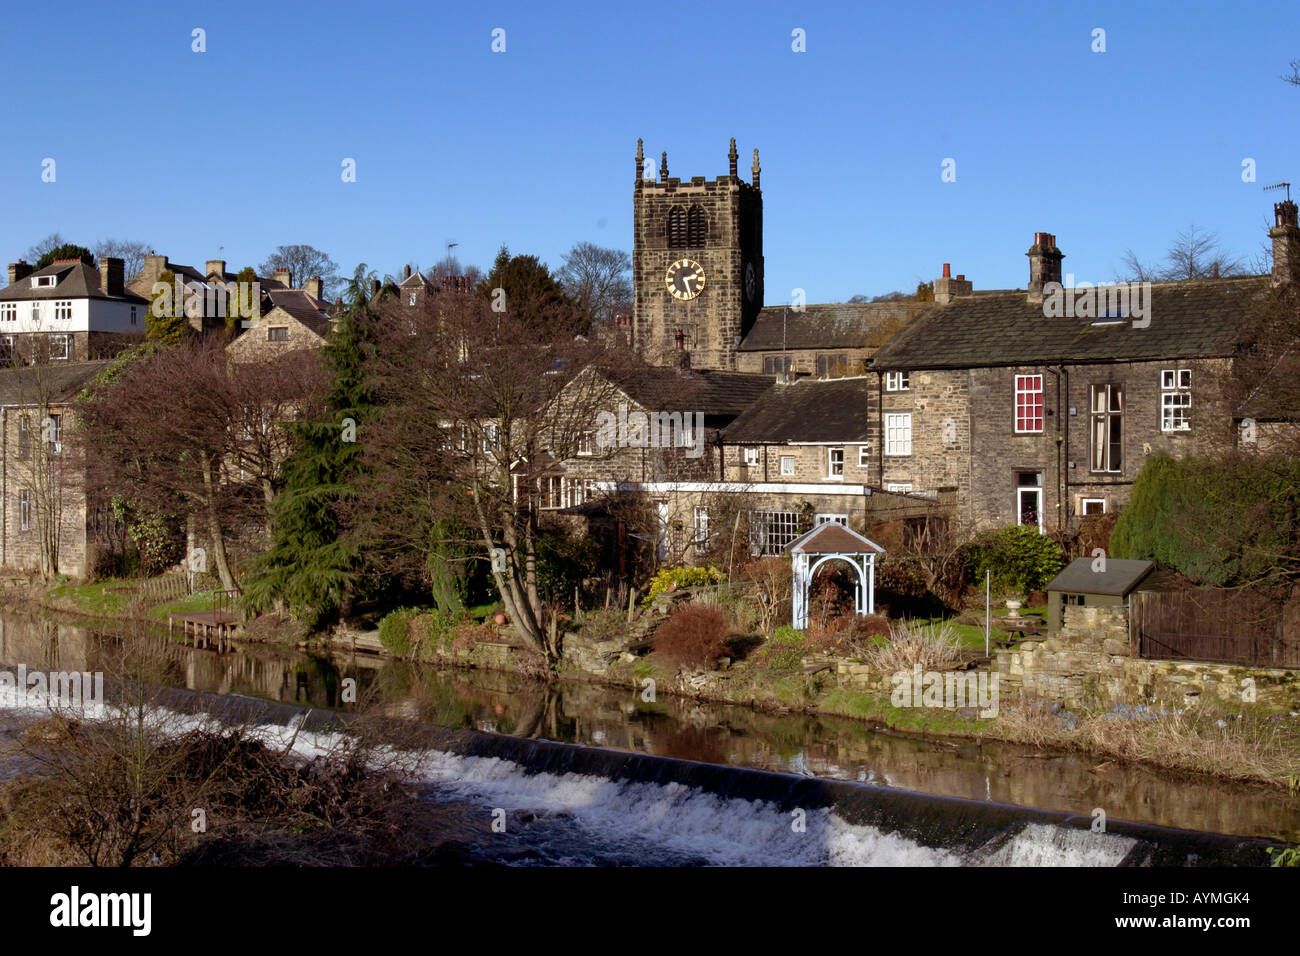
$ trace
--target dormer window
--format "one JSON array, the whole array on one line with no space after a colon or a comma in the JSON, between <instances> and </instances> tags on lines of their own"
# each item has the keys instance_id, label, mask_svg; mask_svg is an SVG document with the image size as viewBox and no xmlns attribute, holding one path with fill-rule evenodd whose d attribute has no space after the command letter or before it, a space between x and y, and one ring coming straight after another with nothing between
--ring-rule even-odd
<instances>
[{"instance_id":1,"label":"dormer window","mask_svg":"<svg viewBox=\"0 0 1300 956\"><path fill-rule=\"evenodd\" d=\"M32 287L36 288L49 287L54 287L57 283L57 276L53 275L46 275L42 276L36 276L32 278Z\"/></svg>"}]
</instances>

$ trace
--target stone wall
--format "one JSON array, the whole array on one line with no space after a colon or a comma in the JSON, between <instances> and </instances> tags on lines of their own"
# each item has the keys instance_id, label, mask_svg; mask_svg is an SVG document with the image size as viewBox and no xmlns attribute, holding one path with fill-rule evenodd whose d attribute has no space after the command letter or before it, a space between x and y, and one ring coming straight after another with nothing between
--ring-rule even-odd
<instances>
[{"instance_id":1,"label":"stone wall","mask_svg":"<svg viewBox=\"0 0 1300 956\"><path fill-rule=\"evenodd\" d=\"M1070 708L1106 703L1151 704L1180 708L1211 700L1231 705L1242 704L1242 681L1253 679L1257 704L1276 709L1300 709L1300 670L1263 668L1203 662L1156 660L1131 658L1127 606L1093 607L1066 606L1061 629L1045 641L1027 641L1014 648L996 652L1002 693L1059 702Z\"/></svg>"},{"instance_id":2,"label":"stone wall","mask_svg":"<svg viewBox=\"0 0 1300 956\"><path fill-rule=\"evenodd\" d=\"M755 483L760 482L789 483L825 483L830 491L837 484L870 484L874 478L874 455L868 443L809 444L758 445L728 444L724 446L724 463L727 481ZM839 448L843 453L842 475L833 479L829 477L829 448ZM744 451L745 447L758 448L759 462L751 466L744 463ZM794 474L781 474L781 460L784 456L793 458ZM867 449L866 466L861 465L863 447Z\"/></svg>"}]
</instances>

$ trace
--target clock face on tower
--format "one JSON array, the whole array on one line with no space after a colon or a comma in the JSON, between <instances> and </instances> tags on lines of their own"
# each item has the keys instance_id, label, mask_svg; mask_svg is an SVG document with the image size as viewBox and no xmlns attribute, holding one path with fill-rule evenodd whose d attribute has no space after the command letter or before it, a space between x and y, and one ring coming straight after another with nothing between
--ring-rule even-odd
<instances>
[{"instance_id":1,"label":"clock face on tower","mask_svg":"<svg viewBox=\"0 0 1300 956\"><path fill-rule=\"evenodd\" d=\"M757 289L755 265L751 262L746 264L744 279L744 289L746 298L750 303L755 300Z\"/></svg>"},{"instance_id":2,"label":"clock face on tower","mask_svg":"<svg viewBox=\"0 0 1300 956\"><path fill-rule=\"evenodd\" d=\"M669 292L676 298L683 301L693 299L699 295L703 288L706 280L703 268L696 262L690 259L681 259L671 264L666 272L665 283Z\"/></svg>"}]
</instances>

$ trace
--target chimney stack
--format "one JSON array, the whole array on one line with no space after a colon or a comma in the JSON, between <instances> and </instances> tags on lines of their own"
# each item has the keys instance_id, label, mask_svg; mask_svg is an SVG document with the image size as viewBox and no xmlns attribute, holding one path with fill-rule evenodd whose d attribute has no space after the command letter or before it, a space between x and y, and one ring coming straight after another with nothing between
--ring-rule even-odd
<instances>
[{"instance_id":1,"label":"chimney stack","mask_svg":"<svg viewBox=\"0 0 1300 956\"><path fill-rule=\"evenodd\" d=\"M1036 231L1034 243L1026 253L1030 260L1030 277L1028 287L1028 297L1030 301L1042 302L1044 286L1049 283L1060 283L1062 274L1061 261L1065 256L1056 245L1056 237L1052 234Z\"/></svg>"},{"instance_id":2,"label":"chimney stack","mask_svg":"<svg viewBox=\"0 0 1300 956\"><path fill-rule=\"evenodd\" d=\"M322 299L322 279L318 276L308 278L304 284L304 291L309 295L318 300Z\"/></svg>"},{"instance_id":3,"label":"chimney stack","mask_svg":"<svg viewBox=\"0 0 1300 956\"><path fill-rule=\"evenodd\" d=\"M100 278L101 288L105 294L112 296L122 296L124 292L124 260L116 257L102 257L100 261Z\"/></svg>"},{"instance_id":4,"label":"chimney stack","mask_svg":"<svg viewBox=\"0 0 1300 956\"><path fill-rule=\"evenodd\" d=\"M950 263L943 263L942 276L934 280L934 302L939 305L946 305L958 297L973 295L973 283L965 279L964 273L952 278Z\"/></svg>"},{"instance_id":5,"label":"chimney stack","mask_svg":"<svg viewBox=\"0 0 1300 956\"><path fill-rule=\"evenodd\" d=\"M403 279L404 281L410 278L412 273L412 269L409 263L403 266Z\"/></svg>"},{"instance_id":6,"label":"chimney stack","mask_svg":"<svg viewBox=\"0 0 1300 956\"><path fill-rule=\"evenodd\" d=\"M274 279L278 282L282 283L286 288L292 288L292 273L289 268L276 268L274 275Z\"/></svg>"},{"instance_id":7,"label":"chimney stack","mask_svg":"<svg viewBox=\"0 0 1300 956\"><path fill-rule=\"evenodd\" d=\"M218 281L224 281L226 270L226 260L207 260L205 267L205 277L210 277L215 275Z\"/></svg>"},{"instance_id":8,"label":"chimney stack","mask_svg":"<svg viewBox=\"0 0 1300 956\"><path fill-rule=\"evenodd\" d=\"M1297 204L1289 200L1274 204L1275 218L1275 226L1268 232L1272 242L1273 259L1272 283L1274 287L1300 282L1300 225L1297 221Z\"/></svg>"},{"instance_id":9,"label":"chimney stack","mask_svg":"<svg viewBox=\"0 0 1300 956\"><path fill-rule=\"evenodd\" d=\"M11 285L29 276L34 270L33 266L21 259L14 263L10 263L8 267L9 273L9 284Z\"/></svg>"}]
</instances>

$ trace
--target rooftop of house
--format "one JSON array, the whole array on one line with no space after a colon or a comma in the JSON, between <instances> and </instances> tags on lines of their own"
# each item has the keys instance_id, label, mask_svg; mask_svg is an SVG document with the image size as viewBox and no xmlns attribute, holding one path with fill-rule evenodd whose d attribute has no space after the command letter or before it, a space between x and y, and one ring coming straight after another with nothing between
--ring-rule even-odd
<instances>
[{"instance_id":1,"label":"rooftop of house","mask_svg":"<svg viewBox=\"0 0 1300 956\"><path fill-rule=\"evenodd\" d=\"M0 368L0 406L20 406L70 402L89 381L110 365L109 360L67 363L63 362L5 368Z\"/></svg>"},{"instance_id":2,"label":"rooftop of house","mask_svg":"<svg viewBox=\"0 0 1300 956\"><path fill-rule=\"evenodd\" d=\"M1225 357L1250 340L1253 313L1269 291L1269 277L1248 276L1152 284L1145 318L1107 314L1105 286L1097 290L1100 316L1048 317L1043 302L1031 301L1024 289L959 297L944 305L934 305L910 322L870 359L874 369L934 369L1043 364L1088 364L1121 361ZM1077 297L1083 289L1065 289Z\"/></svg>"},{"instance_id":3,"label":"rooftop of house","mask_svg":"<svg viewBox=\"0 0 1300 956\"><path fill-rule=\"evenodd\" d=\"M723 431L723 441L729 444L841 441L851 443L869 441L867 410L875 395L877 384L875 376L837 379L800 379L790 384L777 384L760 396Z\"/></svg>"},{"instance_id":4,"label":"rooftop of house","mask_svg":"<svg viewBox=\"0 0 1300 956\"><path fill-rule=\"evenodd\" d=\"M645 365L602 370L603 374L632 400L646 410L696 412L715 417L733 417L740 414L773 386L773 376L720 371L683 369Z\"/></svg>"},{"instance_id":5,"label":"rooftop of house","mask_svg":"<svg viewBox=\"0 0 1300 956\"><path fill-rule=\"evenodd\" d=\"M31 273L0 290L0 301L91 298L144 304L147 300L126 288L121 295L111 295L102 288L100 270L79 260L59 260ZM43 277L54 277L54 284L41 286L32 280Z\"/></svg>"},{"instance_id":6,"label":"rooftop of house","mask_svg":"<svg viewBox=\"0 0 1300 956\"><path fill-rule=\"evenodd\" d=\"M737 348L742 352L794 350L799 349L869 348L881 346L910 319L925 309L928 303L905 299L885 302L806 305L800 312L790 306L769 306L761 309L751 329Z\"/></svg>"},{"instance_id":7,"label":"rooftop of house","mask_svg":"<svg viewBox=\"0 0 1300 956\"><path fill-rule=\"evenodd\" d=\"M282 310L318 334L324 337L330 326L330 318L327 312L326 304L302 290L278 288L266 291L265 298L270 300L271 308ZM265 308L264 302L263 315L268 314L270 310Z\"/></svg>"}]
</instances>

